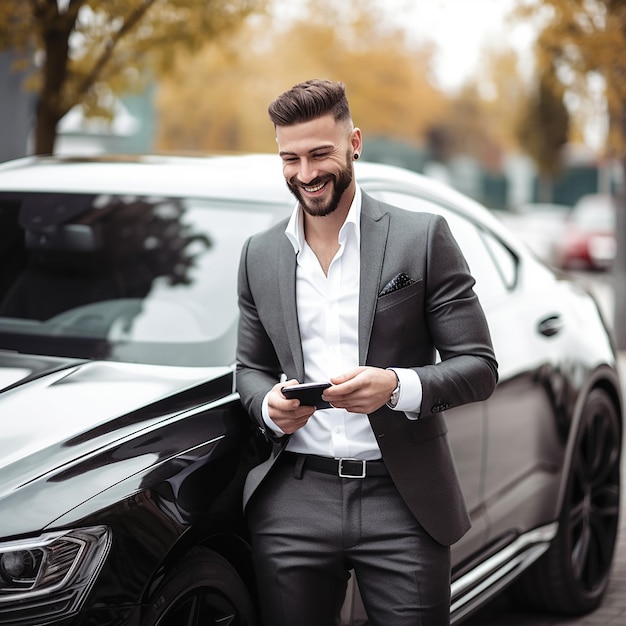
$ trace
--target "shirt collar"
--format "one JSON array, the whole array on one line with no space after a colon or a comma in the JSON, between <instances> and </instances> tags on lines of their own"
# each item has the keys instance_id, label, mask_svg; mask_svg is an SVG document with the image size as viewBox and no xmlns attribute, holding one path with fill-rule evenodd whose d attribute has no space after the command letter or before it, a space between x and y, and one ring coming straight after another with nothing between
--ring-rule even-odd
<instances>
[{"instance_id":1,"label":"shirt collar","mask_svg":"<svg viewBox=\"0 0 626 626\"><path fill-rule=\"evenodd\" d=\"M362 196L360 187L356 185L355 190L355 194L345 221L340 230L338 239L341 243L345 242L348 233L351 228L355 235L357 246L360 250L360 225L361 203ZM303 249L305 241L303 226L302 210L298 202L292 213L286 228L285 233L297 254Z\"/></svg>"}]
</instances>

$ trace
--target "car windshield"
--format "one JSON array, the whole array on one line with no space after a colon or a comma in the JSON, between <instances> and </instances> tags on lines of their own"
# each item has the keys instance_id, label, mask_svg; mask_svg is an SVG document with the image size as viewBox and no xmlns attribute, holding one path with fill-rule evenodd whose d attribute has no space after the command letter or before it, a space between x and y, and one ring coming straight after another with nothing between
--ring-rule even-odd
<instances>
[{"instance_id":1,"label":"car windshield","mask_svg":"<svg viewBox=\"0 0 626 626\"><path fill-rule=\"evenodd\" d=\"M249 235L270 226L277 209L269 205L201 199L72 194L0 194L0 349L65 357L190 366L226 365L234 362L237 312L236 285L238 260L242 244Z\"/></svg>"}]
</instances>

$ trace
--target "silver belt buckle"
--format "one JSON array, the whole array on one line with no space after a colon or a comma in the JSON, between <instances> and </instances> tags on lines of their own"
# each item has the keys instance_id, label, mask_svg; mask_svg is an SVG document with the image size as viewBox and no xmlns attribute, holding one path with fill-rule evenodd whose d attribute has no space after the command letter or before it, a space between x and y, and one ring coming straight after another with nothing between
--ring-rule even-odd
<instances>
[{"instance_id":1,"label":"silver belt buckle","mask_svg":"<svg viewBox=\"0 0 626 626\"><path fill-rule=\"evenodd\" d=\"M361 479L366 477L366 461L359 459L351 459L339 458L338 473L339 477L346 478L357 478ZM361 463L361 474L345 474L344 472L343 465L344 461L349 461L352 463Z\"/></svg>"}]
</instances>

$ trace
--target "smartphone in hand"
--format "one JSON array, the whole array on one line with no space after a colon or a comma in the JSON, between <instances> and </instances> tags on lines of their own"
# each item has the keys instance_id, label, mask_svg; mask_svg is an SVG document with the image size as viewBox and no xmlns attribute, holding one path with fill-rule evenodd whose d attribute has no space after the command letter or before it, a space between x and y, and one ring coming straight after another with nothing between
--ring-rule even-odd
<instances>
[{"instance_id":1,"label":"smartphone in hand","mask_svg":"<svg viewBox=\"0 0 626 626\"><path fill-rule=\"evenodd\" d=\"M327 382L317 382L315 383L305 383L282 387L281 391L286 398L291 399L295 398L300 400L301 405L314 406L318 409L332 408L330 403L321 398L323 391L332 385Z\"/></svg>"}]
</instances>

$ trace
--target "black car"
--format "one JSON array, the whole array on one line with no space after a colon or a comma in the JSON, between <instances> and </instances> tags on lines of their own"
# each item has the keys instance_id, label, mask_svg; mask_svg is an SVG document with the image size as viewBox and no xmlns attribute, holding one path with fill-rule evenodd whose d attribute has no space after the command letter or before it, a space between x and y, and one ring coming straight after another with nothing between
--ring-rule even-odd
<instances>
[{"instance_id":1,"label":"black car","mask_svg":"<svg viewBox=\"0 0 626 626\"><path fill-rule=\"evenodd\" d=\"M256 624L255 596L240 491L247 471L267 452L266 443L243 413L236 391L234 369L237 317L236 274L243 240L289 214L294 204L282 180L280 159L272 154L221 157L29 158L0 165L0 625L183 626ZM618 529L622 404L614 345L594 299L579 285L551 272L484 208L443 185L398 168L358 162L357 179L370 194L411 210L444 214L468 259L491 329L501 379L491 399L446 412L452 446L472 520L472 530L453 547L452 623L459 623L492 596L510 586L521 600L549 612L580 614L597 608L607 587ZM363 624L358 589L351 582L342 613L344 625Z\"/></svg>"}]
</instances>

